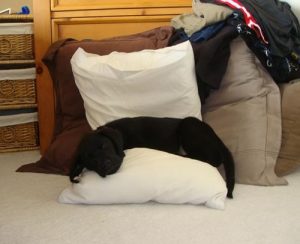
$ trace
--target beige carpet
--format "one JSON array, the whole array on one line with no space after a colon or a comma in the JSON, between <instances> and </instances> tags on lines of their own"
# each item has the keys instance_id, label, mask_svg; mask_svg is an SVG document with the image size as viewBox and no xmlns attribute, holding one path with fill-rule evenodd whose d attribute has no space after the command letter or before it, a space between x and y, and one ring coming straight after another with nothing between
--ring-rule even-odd
<instances>
[{"instance_id":1,"label":"beige carpet","mask_svg":"<svg viewBox=\"0 0 300 244\"><path fill-rule=\"evenodd\" d=\"M286 177L289 182L289 186L264 187L244 185L237 185L234 200L226 200L226 207L224 211L211 209L203 206L179 205L168 205L153 203L102 206L72 205L58 204L57 198L61 191L70 184L67 177L63 176L28 173L16 173L15 170L22 164L32 162L39 158L39 153L35 151L20 153L0 154L0 244L65 244L70 243L125 244L197 244L201 243L212 244L296 244L300 243L300 170Z\"/></svg>"}]
</instances>

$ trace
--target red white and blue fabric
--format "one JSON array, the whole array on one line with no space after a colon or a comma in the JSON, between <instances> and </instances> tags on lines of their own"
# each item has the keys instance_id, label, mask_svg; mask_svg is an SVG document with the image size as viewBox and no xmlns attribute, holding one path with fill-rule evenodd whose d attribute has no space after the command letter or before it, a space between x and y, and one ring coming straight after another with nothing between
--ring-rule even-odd
<instances>
[{"instance_id":1,"label":"red white and blue fabric","mask_svg":"<svg viewBox=\"0 0 300 244\"><path fill-rule=\"evenodd\" d=\"M219 2L225 4L231 8L234 9L239 9L243 14L246 25L253 30L254 30L258 37L259 38L265 43L268 44L266 37L265 37L261 28L257 23L255 19L247 9L237 0L216 0Z\"/></svg>"}]
</instances>

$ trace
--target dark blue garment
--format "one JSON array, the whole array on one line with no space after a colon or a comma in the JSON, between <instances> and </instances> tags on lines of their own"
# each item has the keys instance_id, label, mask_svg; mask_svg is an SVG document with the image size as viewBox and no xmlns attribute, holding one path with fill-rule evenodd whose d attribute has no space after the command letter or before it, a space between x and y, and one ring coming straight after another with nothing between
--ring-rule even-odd
<instances>
[{"instance_id":1,"label":"dark blue garment","mask_svg":"<svg viewBox=\"0 0 300 244\"><path fill-rule=\"evenodd\" d=\"M172 36L179 42L183 42L189 40L194 43L195 43L208 40L213 37L225 26L226 22L227 21L221 21L216 23L205 27L194 33L189 37L188 36L185 32L183 28L179 29L177 29L175 34L176 36L177 37Z\"/></svg>"},{"instance_id":2,"label":"dark blue garment","mask_svg":"<svg viewBox=\"0 0 300 244\"><path fill-rule=\"evenodd\" d=\"M299 56L295 53L292 53L284 57L280 57L272 54L268 46L267 46L259 40L254 32L247 26L242 23L238 27L240 35L262 64L272 77L276 83L285 83L297 78L300 78L300 71L299 58L293 55Z\"/></svg>"},{"instance_id":3,"label":"dark blue garment","mask_svg":"<svg viewBox=\"0 0 300 244\"><path fill-rule=\"evenodd\" d=\"M181 29L175 29L170 39L169 40L168 46L170 46L178 44L183 42L189 40L189 38L185 32L183 28L179 28Z\"/></svg>"},{"instance_id":4,"label":"dark blue garment","mask_svg":"<svg viewBox=\"0 0 300 244\"><path fill-rule=\"evenodd\" d=\"M203 41L208 40L217 34L225 25L225 21L221 21L214 24L207 26L196 32L191 35L190 40L192 42L199 42Z\"/></svg>"}]
</instances>

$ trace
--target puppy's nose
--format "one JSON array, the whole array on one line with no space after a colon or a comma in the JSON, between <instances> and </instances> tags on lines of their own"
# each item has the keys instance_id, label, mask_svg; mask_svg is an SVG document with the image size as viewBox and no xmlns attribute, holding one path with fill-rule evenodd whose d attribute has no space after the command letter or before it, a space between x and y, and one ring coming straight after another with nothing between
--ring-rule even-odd
<instances>
[{"instance_id":1,"label":"puppy's nose","mask_svg":"<svg viewBox=\"0 0 300 244\"><path fill-rule=\"evenodd\" d=\"M98 165L98 173L101 177L105 177L109 174L109 170L111 166L112 162L110 159L106 159Z\"/></svg>"},{"instance_id":2,"label":"puppy's nose","mask_svg":"<svg viewBox=\"0 0 300 244\"><path fill-rule=\"evenodd\" d=\"M109 159L107 159L104 161L105 165L109 165L108 166L113 162Z\"/></svg>"}]
</instances>

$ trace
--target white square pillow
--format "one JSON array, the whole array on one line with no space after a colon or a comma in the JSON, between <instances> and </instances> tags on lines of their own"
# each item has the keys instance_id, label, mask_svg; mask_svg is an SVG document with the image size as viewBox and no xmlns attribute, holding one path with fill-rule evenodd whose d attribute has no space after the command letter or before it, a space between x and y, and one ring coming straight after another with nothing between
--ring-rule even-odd
<instances>
[{"instance_id":1,"label":"white square pillow","mask_svg":"<svg viewBox=\"0 0 300 244\"><path fill-rule=\"evenodd\" d=\"M192 204L203 204L211 208L220 209L224 209L225 201L227 193L226 185L217 168L203 162L179 156L156 150L143 148L126 149L126 155L122 165L118 172L103 178L93 171L86 171L82 174L80 182L72 185L64 190L60 195L58 199L60 203L87 204L110 204L133 203L144 203L150 201L155 201L160 203L181 204L187 203Z\"/></svg>"},{"instance_id":2,"label":"white square pillow","mask_svg":"<svg viewBox=\"0 0 300 244\"><path fill-rule=\"evenodd\" d=\"M85 52L83 49L79 48L74 54L71 60L72 68L76 84L83 99L86 112L86 116L89 123L93 129L110 121L124 117L148 116L161 117L172 117L181 118L192 116L201 119L201 106L195 73L193 50L189 41L170 47L154 50L145 50L129 53L115 52L102 56Z\"/></svg>"}]
</instances>

